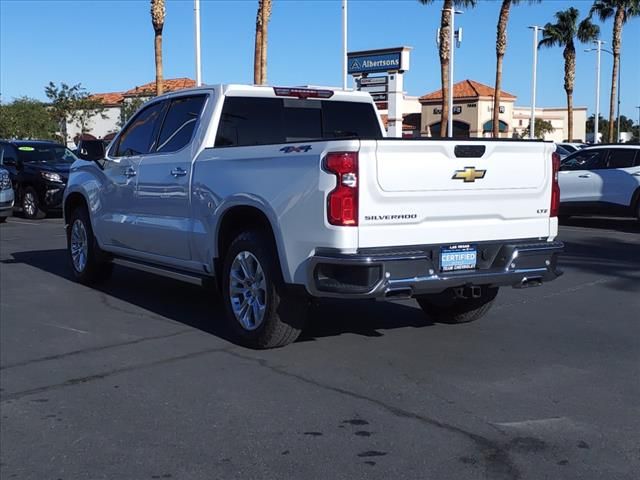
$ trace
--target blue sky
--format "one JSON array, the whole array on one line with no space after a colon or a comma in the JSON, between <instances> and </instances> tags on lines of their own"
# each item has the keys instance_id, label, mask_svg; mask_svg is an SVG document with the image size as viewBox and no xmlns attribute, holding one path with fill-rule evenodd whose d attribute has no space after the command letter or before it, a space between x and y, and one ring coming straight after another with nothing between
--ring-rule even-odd
<instances>
[{"instance_id":1,"label":"blue sky","mask_svg":"<svg viewBox=\"0 0 640 480\"><path fill-rule=\"evenodd\" d=\"M147 0L0 0L0 91L4 102L23 95L44 99L44 85L50 81L81 84L92 92L123 91L154 79L153 34ZM275 0L269 29L268 80L270 84L291 85L309 84L341 85L341 9L339 0ZM349 0L349 51L405 45L413 47L410 70L405 77L405 87L410 95L421 95L439 88L439 64L434 35L439 24L441 1L425 7L416 0ZM201 0L203 79L205 83L252 83L254 29L257 0ZM529 105L530 99L532 33L526 26L551 22L554 12L574 6L586 14L592 2L588 0L545 0L540 4L531 6L526 3L512 8L508 34L508 47L504 67L503 89L518 96L517 105ZM457 17L457 25L464 28L464 42L456 52L455 81L469 78L493 86L495 72L495 31L500 1L479 0L477 7ZM193 31L193 2L189 0L168 0L164 39L165 77L194 77ZM637 120L640 99L640 18L635 18L625 26L623 35L622 72L622 113ZM538 106L565 106L566 100L563 85L563 62L561 48L540 50L538 76ZM595 105L595 53L584 53L582 45L578 50L574 104L588 107L591 114ZM603 53L601 112L608 112L612 58ZM612 27L610 21L601 26L601 35L610 48Z\"/></svg>"}]
</instances>

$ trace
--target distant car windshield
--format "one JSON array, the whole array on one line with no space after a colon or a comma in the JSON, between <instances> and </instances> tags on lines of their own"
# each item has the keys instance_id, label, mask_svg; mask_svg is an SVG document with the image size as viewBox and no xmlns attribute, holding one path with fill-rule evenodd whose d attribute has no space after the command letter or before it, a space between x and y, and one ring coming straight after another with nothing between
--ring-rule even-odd
<instances>
[{"instance_id":1,"label":"distant car windshield","mask_svg":"<svg viewBox=\"0 0 640 480\"><path fill-rule=\"evenodd\" d=\"M67 148L61 145L33 144L20 144L18 147L18 156L21 161L27 163L59 163L70 164L76 161L77 157Z\"/></svg>"}]
</instances>

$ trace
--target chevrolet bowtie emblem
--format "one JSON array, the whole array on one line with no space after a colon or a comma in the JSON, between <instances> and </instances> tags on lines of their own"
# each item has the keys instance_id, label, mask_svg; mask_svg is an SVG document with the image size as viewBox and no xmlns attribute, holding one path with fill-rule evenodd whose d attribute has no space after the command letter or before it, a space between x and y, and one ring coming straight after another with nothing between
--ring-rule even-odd
<instances>
[{"instance_id":1,"label":"chevrolet bowtie emblem","mask_svg":"<svg viewBox=\"0 0 640 480\"><path fill-rule=\"evenodd\" d=\"M486 170L477 170L473 167L466 167L462 170L456 170L452 178L453 179L463 179L464 183L475 182L476 179L483 179L486 173Z\"/></svg>"}]
</instances>

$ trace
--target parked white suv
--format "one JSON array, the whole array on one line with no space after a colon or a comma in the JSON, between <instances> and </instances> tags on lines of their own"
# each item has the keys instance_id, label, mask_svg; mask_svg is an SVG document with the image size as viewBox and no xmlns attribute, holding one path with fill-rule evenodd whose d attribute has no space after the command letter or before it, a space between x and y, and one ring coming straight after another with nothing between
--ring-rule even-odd
<instances>
[{"instance_id":1,"label":"parked white suv","mask_svg":"<svg viewBox=\"0 0 640 480\"><path fill-rule=\"evenodd\" d=\"M563 244L556 241L559 198L557 172L560 162L553 143L537 141L426 139L386 139L372 96L363 92L231 85L187 90L160 96L144 105L113 141L103 162L78 161L72 167L64 199L69 255L75 278L88 284L107 278L113 262L190 281L215 280L224 300L227 320L241 342L256 347L275 347L294 341L301 331L309 298L388 299L415 297L423 308L438 320L455 323L476 320L489 309L501 286L532 287L557 277L556 261Z\"/></svg>"},{"instance_id":2,"label":"parked white suv","mask_svg":"<svg viewBox=\"0 0 640 480\"><path fill-rule=\"evenodd\" d=\"M559 175L561 198L560 212L562 216L582 214L591 214L633 216L640 220L640 145L614 144L589 147L575 153L562 160Z\"/></svg>"}]
</instances>

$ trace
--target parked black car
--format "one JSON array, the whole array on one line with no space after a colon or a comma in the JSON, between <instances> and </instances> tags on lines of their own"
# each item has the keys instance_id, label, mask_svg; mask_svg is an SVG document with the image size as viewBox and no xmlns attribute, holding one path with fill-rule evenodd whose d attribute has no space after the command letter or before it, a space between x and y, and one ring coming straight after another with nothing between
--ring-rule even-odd
<instances>
[{"instance_id":1,"label":"parked black car","mask_svg":"<svg viewBox=\"0 0 640 480\"><path fill-rule=\"evenodd\" d=\"M64 190L67 183L70 166L77 158L70 150L63 145L48 141L0 141L0 158L4 167L9 171L15 193L15 206L22 211L25 218L36 219L42 218L50 211L61 210Z\"/></svg>"}]
</instances>

